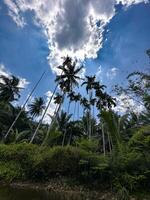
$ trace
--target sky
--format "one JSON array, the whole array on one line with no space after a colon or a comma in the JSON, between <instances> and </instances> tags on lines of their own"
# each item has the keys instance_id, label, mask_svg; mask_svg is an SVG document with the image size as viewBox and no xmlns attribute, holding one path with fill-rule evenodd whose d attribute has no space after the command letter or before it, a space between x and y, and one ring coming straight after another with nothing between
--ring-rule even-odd
<instances>
[{"instance_id":1,"label":"sky","mask_svg":"<svg viewBox=\"0 0 150 200\"><path fill-rule=\"evenodd\" d=\"M127 74L136 70L142 71L148 69L149 60L145 53L150 47L150 4L149 0L54 0L0 0L0 74L4 74L10 76L12 73L20 78L20 85L25 88L21 93L21 97L18 103L21 105L45 69L46 74L40 84L32 98L39 96L44 96L47 101L55 86L55 77L58 72L57 67L62 61L62 57L69 55L80 63L84 63L84 69L81 75L96 75L97 79L108 87L108 91L111 91L114 84L120 84L125 85ZM53 102L49 111L54 110ZM82 88L80 92L84 92ZM135 106L135 102L131 103Z\"/></svg>"}]
</instances>

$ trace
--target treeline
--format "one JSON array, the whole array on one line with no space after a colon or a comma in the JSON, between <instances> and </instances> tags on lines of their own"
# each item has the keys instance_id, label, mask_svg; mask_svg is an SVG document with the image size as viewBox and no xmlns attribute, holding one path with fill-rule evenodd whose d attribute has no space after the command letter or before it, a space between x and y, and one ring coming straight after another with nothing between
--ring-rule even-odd
<instances>
[{"instance_id":1,"label":"treeline","mask_svg":"<svg viewBox=\"0 0 150 200\"><path fill-rule=\"evenodd\" d=\"M115 86L115 92L119 95L124 94L124 96L129 97L142 106L142 111L138 114L130 109L124 114L114 112L114 107L117 106L117 101L106 92L106 86L97 81L95 76L86 76L84 80L78 75L82 68L77 66L68 56L64 61L62 65L58 67L60 74L56 78L56 86L52 95L47 105L42 97L35 98L32 103L28 103L23 107L18 107L14 106L14 102L19 100L21 88L19 88L19 79L13 76L11 77L0 76L0 139L2 144L0 146L0 179L5 181L22 180L47 181L52 178L58 176L71 177L76 180L89 186L99 188L103 186L111 188L117 192L117 199L129 199L129 192L145 189L149 190L150 184L150 94L150 77L149 73L141 72L134 72L127 77L128 85L126 87ZM56 104L54 115L50 117L50 124L42 123L49 105L52 103L52 98ZM86 88L87 98L76 92L78 87ZM67 111L63 111L63 103L68 100L68 106ZM73 114L70 108L70 104L74 105ZM81 115L81 107L83 111ZM148 56L150 51L147 51Z\"/></svg>"}]
</instances>

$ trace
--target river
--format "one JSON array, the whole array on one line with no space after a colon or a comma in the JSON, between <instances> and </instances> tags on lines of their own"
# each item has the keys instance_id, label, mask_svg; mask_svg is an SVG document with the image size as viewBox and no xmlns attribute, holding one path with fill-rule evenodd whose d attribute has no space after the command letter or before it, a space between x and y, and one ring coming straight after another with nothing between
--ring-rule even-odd
<instances>
[{"instance_id":1,"label":"river","mask_svg":"<svg viewBox=\"0 0 150 200\"><path fill-rule=\"evenodd\" d=\"M83 195L74 193L65 193L48 192L44 190L23 189L19 189L11 187L0 187L0 200L88 200L86 199L90 200L90 198L84 197ZM92 199L93 200L93 197Z\"/></svg>"}]
</instances>

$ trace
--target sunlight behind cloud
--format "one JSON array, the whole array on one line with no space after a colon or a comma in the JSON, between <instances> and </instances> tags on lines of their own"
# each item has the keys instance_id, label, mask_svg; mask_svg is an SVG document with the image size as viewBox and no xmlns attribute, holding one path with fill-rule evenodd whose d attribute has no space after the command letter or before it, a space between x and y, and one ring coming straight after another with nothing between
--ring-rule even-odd
<instances>
[{"instance_id":1,"label":"sunlight behind cloud","mask_svg":"<svg viewBox=\"0 0 150 200\"><path fill-rule=\"evenodd\" d=\"M3 0L8 7L8 13L16 23L19 26L23 27L26 22L22 15L25 11L34 11L36 24L40 25L43 29L43 33L47 36L48 45L49 49L49 55L47 58L53 72L58 72L56 67L62 62L62 58L67 55L79 61L83 61L87 58L96 58L98 51L102 48L103 44L103 33L106 26L110 21L115 14L115 5L121 3L126 7L142 2L147 3L147 0L84 0L80 0L76 1L72 0L59 0L55 1L47 0L16 0L12 2L11 0Z\"/></svg>"}]
</instances>

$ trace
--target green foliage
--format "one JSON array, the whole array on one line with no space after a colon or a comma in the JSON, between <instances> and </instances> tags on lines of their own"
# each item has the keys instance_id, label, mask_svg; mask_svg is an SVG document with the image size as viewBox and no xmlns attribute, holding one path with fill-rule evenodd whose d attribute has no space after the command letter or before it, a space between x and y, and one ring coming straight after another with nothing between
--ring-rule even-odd
<instances>
[{"instance_id":1,"label":"green foliage","mask_svg":"<svg viewBox=\"0 0 150 200\"><path fill-rule=\"evenodd\" d=\"M99 144L98 140L94 139L88 140L90 139L82 138L78 138L80 139L76 140L76 145L80 148L86 151L91 152L96 152L98 149L98 142Z\"/></svg>"},{"instance_id":2,"label":"green foliage","mask_svg":"<svg viewBox=\"0 0 150 200\"><path fill-rule=\"evenodd\" d=\"M117 200L130 200L130 198L128 190L124 187L123 187L121 188L117 191L117 192L116 196Z\"/></svg>"},{"instance_id":3,"label":"green foliage","mask_svg":"<svg viewBox=\"0 0 150 200\"><path fill-rule=\"evenodd\" d=\"M145 126L141 128L133 135L133 136L129 142L129 145L133 148L135 148L140 151L144 151L145 153L148 152L146 153L150 152L150 126Z\"/></svg>"},{"instance_id":4,"label":"green foliage","mask_svg":"<svg viewBox=\"0 0 150 200\"><path fill-rule=\"evenodd\" d=\"M0 164L0 180L5 180L6 182L10 182L14 180L21 179L23 179L23 170L21 168L20 164L17 163L12 161L8 162L1 161Z\"/></svg>"}]
</instances>

